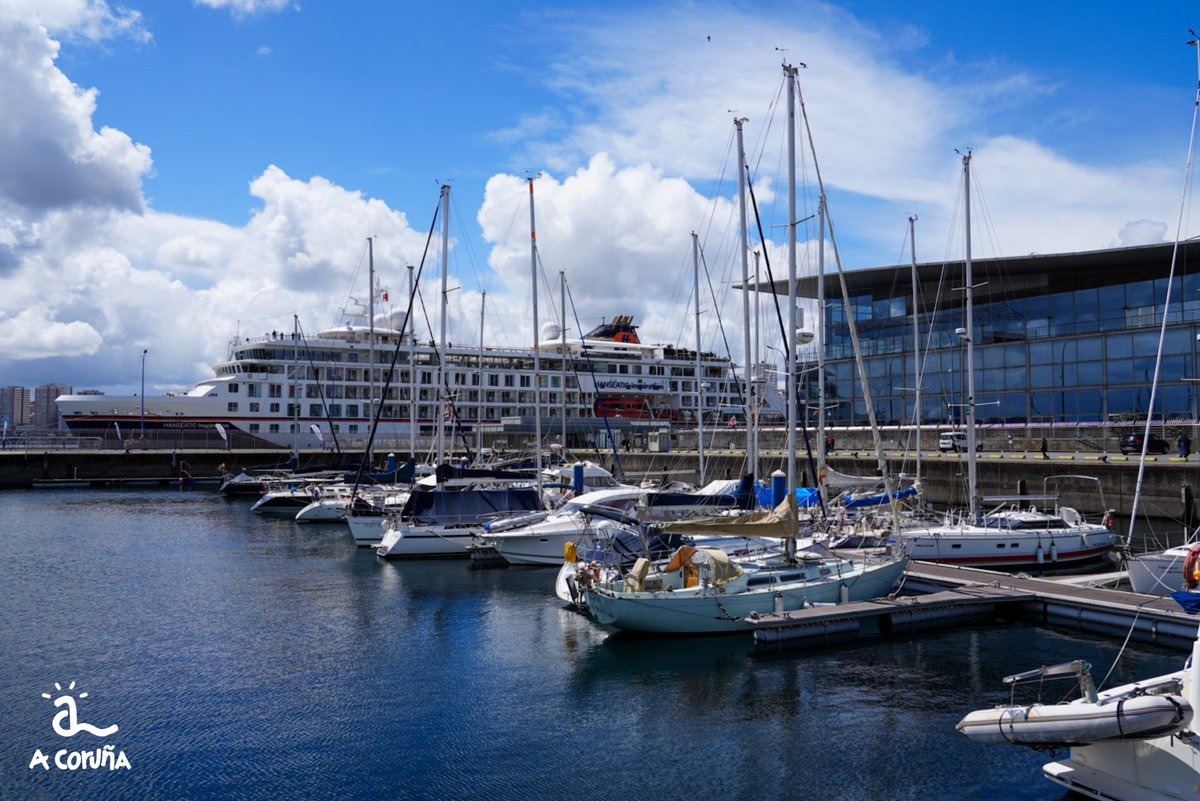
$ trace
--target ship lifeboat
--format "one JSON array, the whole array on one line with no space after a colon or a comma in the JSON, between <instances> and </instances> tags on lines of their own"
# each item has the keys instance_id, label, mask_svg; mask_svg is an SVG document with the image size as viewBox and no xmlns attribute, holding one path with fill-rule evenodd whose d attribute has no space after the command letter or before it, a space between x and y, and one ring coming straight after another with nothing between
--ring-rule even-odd
<instances>
[{"instance_id":1,"label":"ship lifeboat","mask_svg":"<svg viewBox=\"0 0 1200 801\"><path fill-rule=\"evenodd\" d=\"M1159 694L1106 699L1101 702L1076 701L1063 704L1036 704L1028 706L1008 706L971 712L957 724L956 729L976 743L1007 743L1040 747L1068 747L1108 741L1145 739L1163 736L1183 730L1191 723L1193 709L1181 695Z\"/></svg>"}]
</instances>

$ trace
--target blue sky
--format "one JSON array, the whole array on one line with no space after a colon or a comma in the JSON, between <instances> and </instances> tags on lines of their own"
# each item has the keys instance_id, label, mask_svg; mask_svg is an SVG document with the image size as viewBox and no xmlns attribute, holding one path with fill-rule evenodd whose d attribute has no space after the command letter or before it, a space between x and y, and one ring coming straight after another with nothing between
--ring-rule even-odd
<instances>
[{"instance_id":1,"label":"blue sky","mask_svg":"<svg viewBox=\"0 0 1200 801\"><path fill-rule=\"evenodd\" d=\"M1174 237L1197 75L1195 50L1184 45L1200 17L1187 3L1118 4L962 3L337 3L240 0L112 4L85 0L0 0L0 45L13 56L0 69L0 147L12 157L0 173L0 384L57 381L115 391L136 387L141 349L152 352L147 373L157 391L205 378L230 337L284 328L297 310L309 331L338 321L336 300L362 293L363 239L373 233L383 281L400 290L404 263L417 260L442 180L454 186L451 341L477 341L480 291L488 291L488 341L529 342L528 213L523 178L537 173L539 240L548 283L564 269L584 327L617 313L635 313L648 339L690 342L690 230L699 231L735 354L737 342L735 191L730 159L731 109L747 117L747 143L767 226L783 221L780 59L807 63L800 76L846 266L877 266L902 260L905 218L918 213L920 260L956 259L958 148L973 148L981 198L979 256L1078 250L1160 241ZM768 228L773 264L782 270L782 229ZM720 335L706 307L706 347L717 347ZM802 208L815 196L806 156ZM813 269L808 242L801 269Z\"/></svg>"}]
</instances>

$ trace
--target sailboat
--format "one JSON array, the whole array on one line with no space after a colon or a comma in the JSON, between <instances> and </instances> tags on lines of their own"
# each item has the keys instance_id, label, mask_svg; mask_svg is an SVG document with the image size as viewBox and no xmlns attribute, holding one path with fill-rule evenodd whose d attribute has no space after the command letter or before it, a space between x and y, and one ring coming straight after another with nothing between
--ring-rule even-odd
<instances>
[{"instance_id":1,"label":"sailboat","mask_svg":"<svg viewBox=\"0 0 1200 801\"><path fill-rule=\"evenodd\" d=\"M966 516L949 517L938 525L909 525L901 529L900 537L914 559L964 566L1007 569L1042 568L1066 569L1104 560L1120 541L1113 529L1111 510L1100 523L1089 523L1075 508L1055 506L1049 509L1027 504L1031 501L1056 503L1056 496L1044 495L1034 499L1017 497L988 499L1000 504L987 514L983 512L978 480L976 410L974 371L973 280L970 217L970 171L971 153L962 156L965 204L965 327L957 330L966 347L967 405L967 446L969 505Z\"/></svg>"},{"instance_id":2,"label":"sailboat","mask_svg":"<svg viewBox=\"0 0 1200 801\"><path fill-rule=\"evenodd\" d=\"M790 544L784 555L773 551L762 556L734 558L719 547L681 546L667 562L654 565L647 558L639 559L625 576L581 584L583 604L599 623L630 631L676 634L703 634L748 631L753 616L794 610L813 605L865 600L886 595L899 581L908 562L904 556L847 560L816 548L798 553L795 544L800 524L795 494L789 493L771 513L666 524L663 532L721 538L775 538Z\"/></svg>"}]
</instances>

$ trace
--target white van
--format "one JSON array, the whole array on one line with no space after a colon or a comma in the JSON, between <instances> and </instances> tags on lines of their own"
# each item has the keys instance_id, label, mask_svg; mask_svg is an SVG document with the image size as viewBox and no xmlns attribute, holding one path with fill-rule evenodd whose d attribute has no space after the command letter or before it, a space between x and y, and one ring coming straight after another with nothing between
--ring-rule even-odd
<instances>
[{"instance_id":1,"label":"white van","mask_svg":"<svg viewBox=\"0 0 1200 801\"><path fill-rule=\"evenodd\" d=\"M966 432L958 431L939 432L939 438L938 447L940 452L966 452L968 447L968 440ZM976 451L981 450L982 443L977 435L976 442Z\"/></svg>"}]
</instances>

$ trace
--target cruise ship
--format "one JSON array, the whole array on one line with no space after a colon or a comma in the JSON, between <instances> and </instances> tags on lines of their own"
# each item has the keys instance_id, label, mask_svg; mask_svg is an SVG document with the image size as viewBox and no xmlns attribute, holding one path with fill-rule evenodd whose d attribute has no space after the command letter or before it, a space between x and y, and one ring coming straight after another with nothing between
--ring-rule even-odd
<instances>
[{"instance_id":1,"label":"cruise ship","mask_svg":"<svg viewBox=\"0 0 1200 801\"><path fill-rule=\"evenodd\" d=\"M403 444L411 436L434 437L439 421L448 431L472 432L475 427L534 417L534 349L540 354L540 399L544 431L554 432L564 413L570 421L594 420L596 429L603 430L604 420L632 419L693 427L702 408L706 425L742 422L744 378L729 359L701 352L697 379L697 353L682 347L641 343L632 316L616 316L577 339L563 339L559 326L546 324L535 347L476 347L415 341L401 310L371 318L358 303L344 313L344 323L307 337L289 331L233 341L226 360L215 365L213 377L200 381L189 392L152 397L124 396L66 394L56 399L64 421L72 432L186 430L233 430L273 445L317 449L335 433L341 443L366 441L378 402L383 405L376 442ZM759 416L777 418L783 415L782 399L772 390L759 393ZM753 384L766 387L766 364L757 364ZM255 440L238 437L239 445Z\"/></svg>"}]
</instances>

